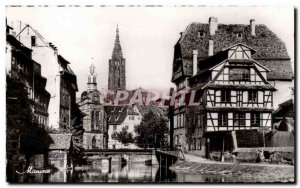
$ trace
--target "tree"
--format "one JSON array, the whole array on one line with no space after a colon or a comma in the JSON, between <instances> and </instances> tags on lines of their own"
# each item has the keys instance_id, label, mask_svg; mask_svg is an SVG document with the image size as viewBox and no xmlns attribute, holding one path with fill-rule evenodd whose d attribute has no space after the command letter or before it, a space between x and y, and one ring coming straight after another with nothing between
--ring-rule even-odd
<instances>
[{"instance_id":1,"label":"tree","mask_svg":"<svg viewBox=\"0 0 300 188\"><path fill-rule=\"evenodd\" d=\"M70 124L72 135L72 145L73 143L72 152L74 161L74 165L82 165L84 162L85 164L84 157L83 138L83 134L85 130L84 131L83 124L83 119L84 115L76 103L72 104L72 114L73 118Z\"/></svg>"},{"instance_id":2,"label":"tree","mask_svg":"<svg viewBox=\"0 0 300 188\"><path fill-rule=\"evenodd\" d=\"M38 154L47 154L49 146L53 141L45 129L32 119L33 115L30 106L32 102L28 97L25 87L24 83L14 80L7 76L6 81L7 85L6 92L6 102L7 132L7 139L13 139L20 138L20 153L24 154L26 159L27 165L28 166L31 157Z\"/></svg>"},{"instance_id":3,"label":"tree","mask_svg":"<svg viewBox=\"0 0 300 188\"><path fill-rule=\"evenodd\" d=\"M129 133L126 127L123 127L121 131L120 132L116 132L115 135L116 140L117 140L123 144L126 145L130 143L133 143L134 142L133 135L130 131Z\"/></svg>"},{"instance_id":4,"label":"tree","mask_svg":"<svg viewBox=\"0 0 300 188\"><path fill-rule=\"evenodd\" d=\"M161 116L157 116L150 110L143 118L141 124L135 127L135 131L136 135L135 140L138 147L147 147L151 148L158 147L163 147L164 134L168 133L167 120L165 119Z\"/></svg>"}]
</instances>

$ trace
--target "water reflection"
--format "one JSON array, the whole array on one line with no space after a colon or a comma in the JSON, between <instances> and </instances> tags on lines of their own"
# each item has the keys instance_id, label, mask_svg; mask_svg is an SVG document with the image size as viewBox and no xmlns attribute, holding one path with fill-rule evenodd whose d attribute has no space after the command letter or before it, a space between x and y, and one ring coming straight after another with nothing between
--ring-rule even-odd
<instances>
[{"instance_id":1,"label":"water reflection","mask_svg":"<svg viewBox=\"0 0 300 188\"><path fill-rule=\"evenodd\" d=\"M99 170L91 169L87 170L75 171L74 174L73 182L114 182L127 183L131 182L150 183L160 182L161 183L173 182L184 183L199 183L204 182L208 183L227 182L239 182L239 179L236 177L223 176L214 174L195 174L184 172L173 171L167 168L160 168L157 166L148 166L143 163L131 163L124 165L119 164L121 163L113 163L112 166L111 171L107 172L103 172L104 170Z\"/></svg>"},{"instance_id":2,"label":"water reflection","mask_svg":"<svg viewBox=\"0 0 300 188\"><path fill-rule=\"evenodd\" d=\"M104 169L93 169L74 171L73 176L73 182L122 182L126 183L131 182L141 182L150 183L155 181L155 175L158 168L157 166L148 166L143 163L130 163L122 165L121 163L112 163L111 169L110 170Z\"/></svg>"},{"instance_id":3,"label":"water reflection","mask_svg":"<svg viewBox=\"0 0 300 188\"><path fill-rule=\"evenodd\" d=\"M90 182L112 183L116 182L123 183L166 183L170 182L187 183L207 183L230 182L244 182L238 177L225 176L214 174L194 174L189 172L181 171L173 171L167 168L161 168L160 169L158 165L148 166L143 163L130 163L126 164L116 163L112 163L111 168L107 166L102 166L102 168L87 168L83 170L67 171L57 171L53 173L44 176L40 174L35 177L30 177L28 182L34 183L35 182L42 182L79 183Z\"/></svg>"}]
</instances>

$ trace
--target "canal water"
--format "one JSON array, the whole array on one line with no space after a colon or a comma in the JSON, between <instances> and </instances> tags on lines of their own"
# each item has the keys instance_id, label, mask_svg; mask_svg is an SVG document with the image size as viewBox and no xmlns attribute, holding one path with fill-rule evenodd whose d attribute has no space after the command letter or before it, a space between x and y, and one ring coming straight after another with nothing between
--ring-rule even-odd
<instances>
[{"instance_id":1,"label":"canal water","mask_svg":"<svg viewBox=\"0 0 300 188\"><path fill-rule=\"evenodd\" d=\"M63 174L62 171L59 171L49 175L46 181L49 182L57 182L80 183L165 183L169 182L174 183L178 182L181 183L203 183L234 182L239 181L235 178L226 176L214 175L197 174L193 174L186 172L182 172L172 171L169 169L159 169L158 165L148 166L143 163L130 163L123 165L119 163L112 163L111 169L92 169L78 170L70 172Z\"/></svg>"}]
</instances>

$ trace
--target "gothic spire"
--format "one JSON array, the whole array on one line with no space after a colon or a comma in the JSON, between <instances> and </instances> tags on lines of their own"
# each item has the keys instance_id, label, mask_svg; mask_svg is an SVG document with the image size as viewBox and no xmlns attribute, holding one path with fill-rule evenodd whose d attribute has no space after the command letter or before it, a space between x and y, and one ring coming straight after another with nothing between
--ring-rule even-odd
<instances>
[{"instance_id":1,"label":"gothic spire","mask_svg":"<svg viewBox=\"0 0 300 188\"><path fill-rule=\"evenodd\" d=\"M90 75L93 75L95 71L95 67L93 63L92 63L90 67Z\"/></svg>"},{"instance_id":2,"label":"gothic spire","mask_svg":"<svg viewBox=\"0 0 300 188\"><path fill-rule=\"evenodd\" d=\"M88 91L92 90L96 90L97 88L97 83L96 79L97 75L95 71L95 67L93 63L92 63L90 67L90 69L88 77L88 81L87 85L88 87Z\"/></svg>"},{"instance_id":3,"label":"gothic spire","mask_svg":"<svg viewBox=\"0 0 300 188\"><path fill-rule=\"evenodd\" d=\"M123 58L122 49L120 44L119 35L119 29L117 24L116 33L116 37L114 45L114 47L112 55L112 59L121 59Z\"/></svg>"}]
</instances>

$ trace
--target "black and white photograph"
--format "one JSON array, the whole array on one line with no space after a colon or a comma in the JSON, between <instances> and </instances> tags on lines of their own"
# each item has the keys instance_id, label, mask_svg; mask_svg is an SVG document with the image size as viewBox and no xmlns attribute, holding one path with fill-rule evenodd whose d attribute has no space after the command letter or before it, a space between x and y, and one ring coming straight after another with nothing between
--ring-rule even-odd
<instances>
[{"instance_id":1,"label":"black and white photograph","mask_svg":"<svg viewBox=\"0 0 300 188\"><path fill-rule=\"evenodd\" d=\"M2 47L5 57L5 92L5 119L2 128L5 132L5 175L7 184L46 184L50 183L69 184L158 184L191 184L248 184L259 183L294 184L296 180L296 149L295 114L296 94L295 82L296 68L295 55L296 9L292 6L234 6L174 5L170 6L150 5L11 5L5 5L5 15L6 43Z\"/></svg>"}]
</instances>

